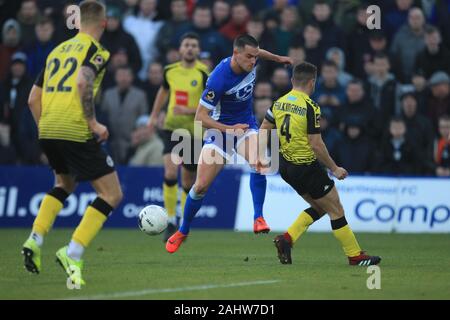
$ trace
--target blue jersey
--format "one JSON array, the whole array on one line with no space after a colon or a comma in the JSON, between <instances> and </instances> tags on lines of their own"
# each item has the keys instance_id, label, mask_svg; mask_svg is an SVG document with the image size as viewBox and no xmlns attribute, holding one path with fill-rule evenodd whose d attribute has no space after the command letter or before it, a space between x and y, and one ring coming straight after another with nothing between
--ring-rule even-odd
<instances>
[{"instance_id":1,"label":"blue jersey","mask_svg":"<svg viewBox=\"0 0 450 320\"><path fill-rule=\"evenodd\" d=\"M234 125L240 123L245 124L249 124L249 128L258 128L253 111L253 91L256 79L256 65L250 73L235 74L231 67L231 56L220 62L212 72L207 81L206 88L203 93L200 102L201 105L209 109L213 112L212 117L214 120L227 125Z\"/></svg>"}]
</instances>

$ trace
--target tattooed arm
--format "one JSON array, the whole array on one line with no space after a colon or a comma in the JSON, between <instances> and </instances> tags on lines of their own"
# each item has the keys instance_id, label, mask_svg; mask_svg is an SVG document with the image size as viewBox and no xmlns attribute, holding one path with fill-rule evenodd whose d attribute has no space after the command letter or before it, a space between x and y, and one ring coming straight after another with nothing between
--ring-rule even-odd
<instances>
[{"instance_id":1,"label":"tattooed arm","mask_svg":"<svg viewBox=\"0 0 450 320\"><path fill-rule=\"evenodd\" d=\"M98 141L104 141L108 139L109 133L107 127L97 122L95 114L94 88L95 74L92 68L84 66L82 66L78 75L77 84L82 106L83 108L84 115L88 123L89 127L94 134L98 136Z\"/></svg>"}]
</instances>

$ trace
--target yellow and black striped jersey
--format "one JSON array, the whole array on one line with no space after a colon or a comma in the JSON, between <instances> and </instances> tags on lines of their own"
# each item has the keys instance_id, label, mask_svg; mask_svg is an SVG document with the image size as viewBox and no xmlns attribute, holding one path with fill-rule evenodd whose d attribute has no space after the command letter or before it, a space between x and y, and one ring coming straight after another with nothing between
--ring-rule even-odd
<instances>
[{"instance_id":1,"label":"yellow and black striped jersey","mask_svg":"<svg viewBox=\"0 0 450 320\"><path fill-rule=\"evenodd\" d=\"M77 79L81 66L87 66L92 68L96 75L94 83L94 97L97 93L105 72L105 67L111 54L105 49L92 37L85 33L78 33L76 36L58 45L48 56L46 61L46 65L37 79L36 84L42 88L42 110L39 122L39 139L56 139L73 141L78 142L85 142L93 137L85 118L81 101L77 86Z\"/></svg>"},{"instance_id":2,"label":"yellow and black striped jersey","mask_svg":"<svg viewBox=\"0 0 450 320\"><path fill-rule=\"evenodd\" d=\"M197 60L193 68L186 68L179 62L165 66L163 86L165 89L170 90L170 95L167 114L165 120L164 129L172 131L180 128L187 129L192 135L194 132L194 119L195 115L174 115L173 110L175 105L196 109L199 101L204 90L209 73L207 66Z\"/></svg>"},{"instance_id":3,"label":"yellow and black striped jersey","mask_svg":"<svg viewBox=\"0 0 450 320\"><path fill-rule=\"evenodd\" d=\"M315 134L320 133L320 115L321 117L320 107L305 93L297 90L293 90L276 101L266 113L265 119L273 124L275 124L280 143L280 152L286 160L295 164L308 164L314 161L316 157L308 141L308 134Z\"/></svg>"}]
</instances>

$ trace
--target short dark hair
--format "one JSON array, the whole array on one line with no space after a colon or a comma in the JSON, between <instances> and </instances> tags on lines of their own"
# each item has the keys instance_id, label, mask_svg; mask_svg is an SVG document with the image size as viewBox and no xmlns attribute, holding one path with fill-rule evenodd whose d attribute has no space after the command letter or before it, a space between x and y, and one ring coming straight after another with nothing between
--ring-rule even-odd
<instances>
[{"instance_id":1,"label":"short dark hair","mask_svg":"<svg viewBox=\"0 0 450 320\"><path fill-rule=\"evenodd\" d=\"M439 29L434 26L430 25L426 25L424 29L425 34L432 34L436 32L440 34L440 33Z\"/></svg>"},{"instance_id":2,"label":"short dark hair","mask_svg":"<svg viewBox=\"0 0 450 320\"><path fill-rule=\"evenodd\" d=\"M350 85L355 84L361 86L364 90L364 85L363 81L357 78L353 78L353 79L349 81L347 87Z\"/></svg>"},{"instance_id":3,"label":"short dark hair","mask_svg":"<svg viewBox=\"0 0 450 320\"><path fill-rule=\"evenodd\" d=\"M246 45L256 48L259 47L259 44L257 40L253 37L247 34L243 34L235 38L233 45L234 48L244 49Z\"/></svg>"},{"instance_id":4,"label":"short dark hair","mask_svg":"<svg viewBox=\"0 0 450 320\"><path fill-rule=\"evenodd\" d=\"M194 32L188 32L184 34L183 34L180 40L180 44L186 39L193 39L198 41L199 44L200 42L200 38L198 34Z\"/></svg>"},{"instance_id":5,"label":"short dark hair","mask_svg":"<svg viewBox=\"0 0 450 320\"><path fill-rule=\"evenodd\" d=\"M299 85L301 86L306 85L307 82L311 80L316 79L317 75L317 67L313 64L306 62L302 62L294 67L293 74L293 80L294 84Z\"/></svg>"},{"instance_id":6,"label":"short dark hair","mask_svg":"<svg viewBox=\"0 0 450 320\"><path fill-rule=\"evenodd\" d=\"M97 22L104 15L106 15L106 9L105 5L99 2L95 1L90 1L86 0L81 2L79 6L80 10L80 20L82 25L85 24L91 24Z\"/></svg>"},{"instance_id":7,"label":"short dark hair","mask_svg":"<svg viewBox=\"0 0 450 320\"><path fill-rule=\"evenodd\" d=\"M397 123L401 123L405 124L405 123L404 119L400 116L394 116L390 118L390 122L389 122L390 124L395 122Z\"/></svg>"}]
</instances>

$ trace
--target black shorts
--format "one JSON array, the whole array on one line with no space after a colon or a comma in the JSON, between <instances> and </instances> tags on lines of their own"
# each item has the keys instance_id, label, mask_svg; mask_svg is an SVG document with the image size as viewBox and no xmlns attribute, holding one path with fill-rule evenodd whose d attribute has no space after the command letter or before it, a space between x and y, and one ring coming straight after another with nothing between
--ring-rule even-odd
<instances>
[{"instance_id":1,"label":"black shorts","mask_svg":"<svg viewBox=\"0 0 450 320\"><path fill-rule=\"evenodd\" d=\"M115 171L113 160L101 147L101 146L95 139L91 139L85 142L76 142L64 140L48 139L40 139L39 141L43 151L47 157L51 168L58 174L66 174L74 176L77 181L92 181L111 173Z\"/></svg>"},{"instance_id":2,"label":"black shorts","mask_svg":"<svg viewBox=\"0 0 450 320\"><path fill-rule=\"evenodd\" d=\"M190 155L186 155L186 159L182 149L178 152L173 150L175 146L176 146L183 141L181 136L177 136L178 140L172 141L171 136L172 138L173 131L167 130L162 130L160 133L164 146L163 155L174 153L181 157L183 160L183 167L190 171L196 171L202 145L202 141L198 139L191 138L189 139L190 149ZM196 148L199 150L194 149L195 143L199 143L199 147ZM180 148L180 146L177 147Z\"/></svg>"},{"instance_id":3,"label":"black shorts","mask_svg":"<svg viewBox=\"0 0 450 320\"><path fill-rule=\"evenodd\" d=\"M313 199L317 199L321 198L331 191L334 185L334 181L330 179L325 169L321 167L317 160L316 160L310 164L306 164L302 165L289 162L280 155L280 169L279 171L283 179L296 190L299 195L309 194Z\"/></svg>"}]
</instances>

